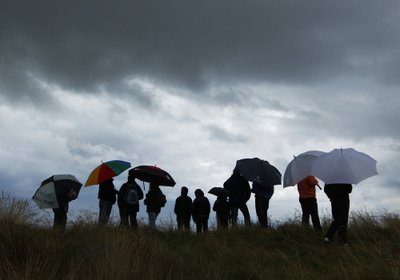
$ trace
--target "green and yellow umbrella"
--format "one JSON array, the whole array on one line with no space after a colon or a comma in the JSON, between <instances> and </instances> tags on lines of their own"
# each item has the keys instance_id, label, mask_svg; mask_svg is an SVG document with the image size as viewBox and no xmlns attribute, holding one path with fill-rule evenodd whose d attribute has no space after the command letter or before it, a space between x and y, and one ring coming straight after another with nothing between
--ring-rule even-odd
<instances>
[{"instance_id":1,"label":"green and yellow umbrella","mask_svg":"<svg viewBox=\"0 0 400 280\"><path fill-rule=\"evenodd\" d=\"M85 184L85 187L99 184L112 178L119 175L120 174L131 167L131 164L128 162L120 160L111 160L113 161L102 162L102 164L98 166L92 171L87 180Z\"/></svg>"}]
</instances>

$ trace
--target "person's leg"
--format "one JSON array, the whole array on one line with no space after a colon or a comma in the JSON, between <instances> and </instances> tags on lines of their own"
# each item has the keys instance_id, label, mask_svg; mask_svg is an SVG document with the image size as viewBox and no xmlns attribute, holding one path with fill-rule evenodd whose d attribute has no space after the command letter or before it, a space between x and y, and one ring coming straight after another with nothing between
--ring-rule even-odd
<instances>
[{"instance_id":1,"label":"person's leg","mask_svg":"<svg viewBox=\"0 0 400 280\"><path fill-rule=\"evenodd\" d=\"M246 226L250 226L251 225L251 221L250 214L248 208L246 204L244 204L239 207L239 208L242 213L244 218L244 222Z\"/></svg>"},{"instance_id":2,"label":"person's leg","mask_svg":"<svg viewBox=\"0 0 400 280\"><path fill-rule=\"evenodd\" d=\"M266 199L261 197L256 197L255 199L256 213L258 218L259 224L261 228L267 228L268 226L267 208Z\"/></svg>"},{"instance_id":3,"label":"person's leg","mask_svg":"<svg viewBox=\"0 0 400 280\"><path fill-rule=\"evenodd\" d=\"M314 230L319 231L323 230L322 229L322 226L321 226L319 217L318 212L318 206L316 198L314 198L310 200L310 213Z\"/></svg>"},{"instance_id":4,"label":"person's leg","mask_svg":"<svg viewBox=\"0 0 400 280\"><path fill-rule=\"evenodd\" d=\"M100 209L99 213L99 217L98 224L101 225L106 225L108 222L110 216L113 203L109 201L100 200L99 205L99 209Z\"/></svg>"},{"instance_id":5,"label":"person's leg","mask_svg":"<svg viewBox=\"0 0 400 280\"><path fill-rule=\"evenodd\" d=\"M120 218L120 227L128 227L129 223L128 225L128 218L127 209L125 208L119 208Z\"/></svg>"},{"instance_id":6,"label":"person's leg","mask_svg":"<svg viewBox=\"0 0 400 280\"><path fill-rule=\"evenodd\" d=\"M339 241L343 243L347 243L347 228L349 212L350 203L348 199L340 201L340 207L338 211L338 235Z\"/></svg>"},{"instance_id":7,"label":"person's leg","mask_svg":"<svg viewBox=\"0 0 400 280\"><path fill-rule=\"evenodd\" d=\"M235 206L231 206L230 209L230 217L232 225L232 227L237 227L238 211L238 207Z\"/></svg>"},{"instance_id":8,"label":"person's leg","mask_svg":"<svg viewBox=\"0 0 400 280\"><path fill-rule=\"evenodd\" d=\"M329 240L330 241L331 241L338 228L338 213L339 215L341 214L337 212L340 211L340 206L337 201L337 200L332 199L334 200L331 200L331 204L332 218L333 220L329 228L328 229L326 236Z\"/></svg>"},{"instance_id":9,"label":"person's leg","mask_svg":"<svg viewBox=\"0 0 400 280\"><path fill-rule=\"evenodd\" d=\"M190 231L190 217L186 218L186 216L183 222L183 226L184 230L189 231Z\"/></svg>"},{"instance_id":10,"label":"person's leg","mask_svg":"<svg viewBox=\"0 0 400 280\"><path fill-rule=\"evenodd\" d=\"M300 198L299 200L301 205L302 213L302 225L305 226L309 226L310 207L309 199L307 198Z\"/></svg>"},{"instance_id":11,"label":"person's leg","mask_svg":"<svg viewBox=\"0 0 400 280\"><path fill-rule=\"evenodd\" d=\"M137 212L135 210L131 210L129 214L130 220L130 224L132 229L134 229L138 228L137 217Z\"/></svg>"},{"instance_id":12,"label":"person's leg","mask_svg":"<svg viewBox=\"0 0 400 280\"><path fill-rule=\"evenodd\" d=\"M203 220L203 232L208 232L208 220L209 219L205 218Z\"/></svg>"},{"instance_id":13,"label":"person's leg","mask_svg":"<svg viewBox=\"0 0 400 280\"><path fill-rule=\"evenodd\" d=\"M156 219L158 215L157 213L153 212L148 212L149 222L150 229L155 230L156 228Z\"/></svg>"},{"instance_id":14,"label":"person's leg","mask_svg":"<svg viewBox=\"0 0 400 280\"><path fill-rule=\"evenodd\" d=\"M200 220L196 220L196 230L197 234L200 234L202 231L202 225Z\"/></svg>"},{"instance_id":15,"label":"person's leg","mask_svg":"<svg viewBox=\"0 0 400 280\"><path fill-rule=\"evenodd\" d=\"M182 217L178 216L177 217L177 224L178 230L183 230L184 225L183 222Z\"/></svg>"},{"instance_id":16,"label":"person's leg","mask_svg":"<svg viewBox=\"0 0 400 280\"><path fill-rule=\"evenodd\" d=\"M54 221L53 228L59 229L61 230L65 230L66 226L67 218L67 214L65 210L60 208L55 208L53 209L54 215Z\"/></svg>"}]
</instances>

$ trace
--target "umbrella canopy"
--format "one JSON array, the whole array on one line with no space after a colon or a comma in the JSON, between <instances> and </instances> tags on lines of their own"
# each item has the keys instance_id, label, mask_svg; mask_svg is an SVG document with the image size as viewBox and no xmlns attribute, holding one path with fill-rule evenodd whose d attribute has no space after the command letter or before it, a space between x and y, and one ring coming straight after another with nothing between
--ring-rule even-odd
<instances>
[{"instance_id":1,"label":"umbrella canopy","mask_svg":"<svg viewBox=\"0 0 400 280\"><path fill-rule=\"evenodd\" d=\"M92 171L87 180L85 184L85 186L97 185L114 177L117 176L123 172L131 167L131 164L128 162L120 160L113 160L111 161L105 162L98 166Z\"/></svg>"},{"instance_id":2,"label":"umbrella canopy","mask_svg":"<svg viewBox=\"0 0 400 280\"><path fill-rule=\"evenodd\" d=\"M58 175L54 175L43 181L33 197L34 202L42 209L45 208L59 208L60 203L64 202L68 202L77 198L78 195L81 188L82 184L75 176L68 174L60 174Z\"/></svg>"},{"instance_id":3,"label":"umbrella canopy","mask_svg":"<svg viewBox=\"0 0 400 280\"><path fill-rule=\"evenodd\" d=\"M216 196L220 196L223 195L227 196L229 195L229 191L226 189L222 187L214 187L212 188L207 192Z\"/></svg>"},{"instance_id":4,"label":"umbrella canopy","mask_svg":"<svg viewBox=\"0 0 400 280\"><path fill-rule=\"evenodd\" d=\"M356 184L370 177L378 174L376 165L377 161L368 155L351 148L346 149L335 149L328 153L322 155L313 162L312 168L310 173L322 180L327 184Z\"/></svg>"},{"instance_id":5,"label":"umbrella canopy","mask_svg":"<svg viewBox=\"0 0 400 280\"><path fill-rule=\"evenodd\" d=\"M133 168L129 170L129 175L134 177L142 181L158 184L160 186L169 186L173 187L176 184L174 180L170 174L164 170L160 168L155 166L146 165L142 165Z\"/></svg>"},{"instance_id":6,"label":"umbrella canopy","mask_svg":"<svg viewBox=\"0 0 400 280\"><path fill-rule=\"evenodd\" d=\"M288 164L283 177L283 187L293 186L305 178L310 175L310 173L314 160L326 153L321 151L308 151L293 157L295 158Z\"/></svg>"},{"instance_id":7,"label":"umbrella canopy","mask_svg":"<svg viewBox=\"0 0 400 280\"><path fill-rule=\"evenodd\" d=\"M281 173L272 165L267 161L262 160L258 158L248 158L242 159L237 161L235 168L236 171L240 173L243 177L249 181L256 182L264 186L278 185L281 184Z\"/></svg>"}]
</instances>

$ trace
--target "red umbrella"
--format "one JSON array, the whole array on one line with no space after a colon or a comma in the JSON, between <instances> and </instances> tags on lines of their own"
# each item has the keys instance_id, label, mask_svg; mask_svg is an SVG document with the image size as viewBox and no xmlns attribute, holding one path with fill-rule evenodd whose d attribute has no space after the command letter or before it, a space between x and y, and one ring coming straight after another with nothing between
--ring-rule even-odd
<instances>
[{"instance_id":1,"label":"red umbrella","mask_svg":"<svg viewBox=\"0 0 400 280\"><path fill-rule=\"evenodd\" d=\"M157 184L161 186L174 186L176 183L170 174L164 170L160 168L155 166L145 165L141 165L129 170L129 175L134 177L142 181L153 183Z\"/></svg>"}]
</instances>

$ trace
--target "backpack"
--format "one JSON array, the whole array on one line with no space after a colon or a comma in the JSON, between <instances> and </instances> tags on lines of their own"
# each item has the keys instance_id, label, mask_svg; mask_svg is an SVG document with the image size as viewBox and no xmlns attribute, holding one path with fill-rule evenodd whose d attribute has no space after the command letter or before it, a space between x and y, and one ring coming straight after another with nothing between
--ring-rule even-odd
<instances>
[{"instance_id":1,"label":"backpack","mask_svg":"<svg viewBox=\"0 0 400 280\"><path fill-rule=\"evenodd\" d=\"M138 195L136 191L132 185L130 184L128 184L128 189L125 196L125 201L127 205L135 206L138 205L139 201Z\"/></svg>"},{"instance_id":2,"label":"backpack","mask_svg":"<svg viewBox=\"0 0 400 280\"><path fill-rule=\"evenodd\" d=\"M163 194L161 193L157 195L157 203L160 207L164 207L167 201L166 198L167 197Z\"/></svg>"}]
</instances>

